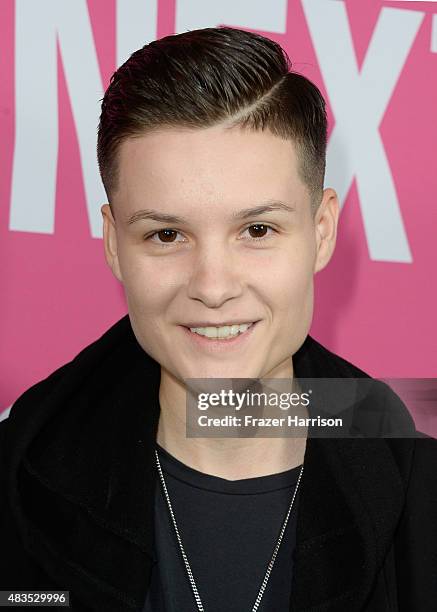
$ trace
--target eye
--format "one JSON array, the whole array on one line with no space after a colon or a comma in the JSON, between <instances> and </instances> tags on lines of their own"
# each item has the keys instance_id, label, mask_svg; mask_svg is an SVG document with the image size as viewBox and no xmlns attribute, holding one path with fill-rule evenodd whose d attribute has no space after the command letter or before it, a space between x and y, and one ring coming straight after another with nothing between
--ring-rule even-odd
<instances>
[{"instance_id":1,"label":"eye","mask_svg":"<svg viewBox=\"0 0 437 612\"><path fill-rule=\"evenodd\" d=\"M179 233L175 230L168 228L166 228L153 233L153 234L144 237L145 240L149 240L159 246L165 247L167 243L168 244L175 243L174 237ZM160 240L153 240L151 239L156 236L158 236Z\"/></svg>"},{"instance_id":2,"label":"eye","mask_svg":"<svg viewBox=\"0 0 437 612\"><path fill-rule=\"evenodd\" d=\"M267 234L267 236L264 232L269 229L273 231L274 232L276 232L276 230L270 226L262 223L257 223L249 226L243 231L252 230L253 227L254 228L256 229L254 230L255 234L259 234L260 232L264 235L258 236L260 235L255 235L255 237L250 237L249 241L260 241L268 239L272 234Z\"/></svg>"},{"instance_id":3,"label":"eye","mask_svg":"<svg viewBox=\"0 0 437 612\"><path fill-rule=\"evenodd\" d=\"M154 243L158 246L166 248L169 245L177 243L184 242L184 240L178 241L174 239L180 232L170 228L166 228L161 230L157 231L152 234L144 236L144 240L148 240ZM269 229L276 233L276 230L267 224L259 223L248 226L243 233L249 230L253 233L257 234L261 233L262 235L249 236L249 242L257 242L266 240L273 235L264 233ZM157 239L153 238L157 237Z\"/></svg>"}]
</instances>

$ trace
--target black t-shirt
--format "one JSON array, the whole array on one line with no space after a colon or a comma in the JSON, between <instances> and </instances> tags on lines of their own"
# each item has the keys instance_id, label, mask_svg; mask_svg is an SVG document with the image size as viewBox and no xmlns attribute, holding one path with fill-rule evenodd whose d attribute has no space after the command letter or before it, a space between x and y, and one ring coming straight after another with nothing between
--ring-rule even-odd
<instances>
[{"instance_id":1,"label":"black t-shirt","mask_svg":"<svg viewBox=\"0 0 437 612\"><path fill-rule=\"evenodd\" d=\"M157 444L157 448L166 484L179 532L205 612L251 612L270 561L295 489L301 466L277 474L233 481L206 474L186 466ZM198 610L189 580L160 480L158 475L155 497L155 562L153 566L150 585L143 612L186 612ZM297 510L299 495L298 491L275 563L259 608L259 612L283 612L289 609L292 577L292 568Z\"/></svg>"}]
</instances>

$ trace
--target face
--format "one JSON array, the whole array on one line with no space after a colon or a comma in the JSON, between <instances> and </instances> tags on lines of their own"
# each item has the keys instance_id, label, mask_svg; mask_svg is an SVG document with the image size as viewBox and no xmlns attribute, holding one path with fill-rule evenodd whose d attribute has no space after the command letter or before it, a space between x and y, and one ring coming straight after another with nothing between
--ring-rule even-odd
<instances>
[{"instance_id":1,"label":"face","mask_svg":"<svg viewBox=\"0 0 437 612\"><path fill-rule=\"evenodd\" d=\"M138 342L146 352L161 364L161 373L183 384L184 378L285 378L293 375L292 356L302 344L309 330L313 312L313 275L327 264L334 249L338 216L338 199L333 189L326 189L316 215L312 214L308 189L299 176L294 144L266 132L256 132L220 126L201 130L166 130L126 140L119 147L119 182L113 198L114 218L108 205L103 206L105 257L115 276L123 283L132 327ZM253 323L248 329L233 339L211 340L191 332L188 327L204 327L208 323L219 326L229 323Z\"/></svg>"}]
</instances>

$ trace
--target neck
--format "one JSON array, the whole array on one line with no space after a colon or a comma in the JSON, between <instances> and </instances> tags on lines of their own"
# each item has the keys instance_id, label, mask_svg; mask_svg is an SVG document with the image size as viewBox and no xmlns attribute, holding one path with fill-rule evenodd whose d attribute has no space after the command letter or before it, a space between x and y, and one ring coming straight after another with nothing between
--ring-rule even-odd
<instances>
[{"instance_id":1,"label":"neck","mask_svg":"<svg viewBox=\"0 0 437 612\"><path fill-rule=\"evenodd\" d=\"M158 426L157 443L177 459L186 465L201 472L229 480L237 480L270 475L286 471L302 464L304 459L306 444L306 430L298 437L285 437L265 438L261 437L239 438L186 438L186 388L166 371L162 371L159 397L161 410ZM308 416L306 411L298 416Z\"/></svg>"}]
</instances>

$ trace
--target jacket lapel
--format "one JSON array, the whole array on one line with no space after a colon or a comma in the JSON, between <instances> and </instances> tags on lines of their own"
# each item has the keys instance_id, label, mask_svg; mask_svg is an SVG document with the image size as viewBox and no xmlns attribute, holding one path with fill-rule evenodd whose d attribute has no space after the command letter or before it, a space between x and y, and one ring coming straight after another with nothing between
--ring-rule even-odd
<instances>
[{"instance_id":1,"label":"jacket lapel","mask_svg":"<svg viewBox=\"0 0 437 612\"><path fill-rule=\"evenodd\" d=\"M360 438L347 439L308 438L304 460L304 468L298 508L296 542L290 611L328 610L332 612L347 612L362 611L370 594L374 580L383 563L401 513L404 499L404 489L399 469L386 439ZM317 378L368 377L365 373L330 352L308 336L305 342L293 358L295 375L299 378Z\"/></svg>"},{"instance_id":2,"label":"jacket lapel","mask_svg":"<svg viewBox=\"0 0 437 612\"><path fill-rule=\"evenodd\" d=\"M390 545L403 506L403 489L401 479L392 455L384 440L372 439L322 439L310 438L307 442L303 476L298 509L295 560L290 611L294 612L313 609L328 609L332 612L351 612L364 609L364 604Z\"/></svg>"},{"instance_id":3,"label":"jacket lapel","mask_svg":"<svg viewBox=\"0 0 437 612\"><path fill-rule=\"evenodd\" d=\"M72 405L65 404L59 420L48 422L25 458L19 479L19 503L13 512L18 516L26 548L57 584L75 594L78 602L94 610L105 610L109 612L142 611L146 597L153 560L155 471L153 451L159 414L158 394L159 384L159 370L146 368L142 358L137 364L129 363L129 372L117 371L118 383L108 394L102 392L98 403L94 392L72 397Z\"/></svg>"}]
</instances>

